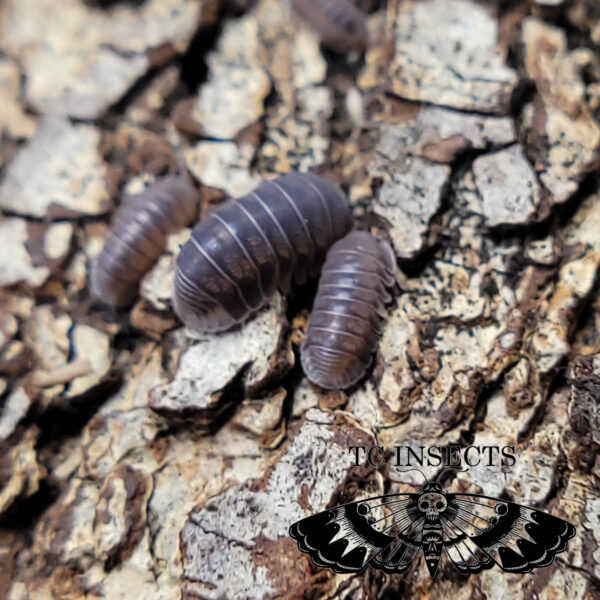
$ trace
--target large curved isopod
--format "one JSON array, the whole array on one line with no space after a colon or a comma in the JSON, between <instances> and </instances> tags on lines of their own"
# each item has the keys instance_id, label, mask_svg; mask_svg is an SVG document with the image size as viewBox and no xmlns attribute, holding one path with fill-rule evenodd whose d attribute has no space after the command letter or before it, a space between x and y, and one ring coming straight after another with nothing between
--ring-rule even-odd
<instances>
[{"instance_id":1,"label":"large curved isopod","mask_svg":"<svg viewBox=\"0 0 600 600\"><path fill-rule=\"evenodd\" d=\"M278 288L285 294L289 289L292 279L301 285L309 275L316 275L331 244L348 232L351 222L350 206L340 188L313 174L292 173L262 183L250 194L230 202L197 225L178 256L175 279L174 307L177 314L189 328L202 332L214 332L227 330L240 323L268 303Z\"/></svg>"}]
</instances>

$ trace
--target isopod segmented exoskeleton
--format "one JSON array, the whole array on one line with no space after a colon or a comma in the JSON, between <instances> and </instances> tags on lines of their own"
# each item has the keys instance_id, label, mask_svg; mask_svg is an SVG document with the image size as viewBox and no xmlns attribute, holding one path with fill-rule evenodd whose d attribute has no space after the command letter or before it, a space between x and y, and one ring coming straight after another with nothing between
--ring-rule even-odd
<instances>
[{"instance_id":1,"label":"isopod segmented exoskeleton","mask_svg":"<svg viewBox=\"0 0 600 600\"><path fill-rule=\"evenodd\" d=\"M390 289L395 283L395 256L389 244L364 231L353 231L334 244L328 252L319 282L316 296L308 324L307 336L301 347L301 362L305 373L310 381L326 389L345 389L361 379L370 365L386 318L385 304L391 300Z\"/></svg>"},{"instance_id":2,"label":"isopod segmented exoskeleton","mask_svg":"<svg viewBox=\"0 0 600 600\"><path fill-rule=\"evenodd\" d=\"M231 201L204 221L199 223L178 256L175 279L174 309L185 324L196 331L213 332L226 330L241 322L268 303L278 287L285 294L289 289L292 278L299 284L303 283L308 275L315 275L332 243L348 231L351 221L350 206L340 188L315 175L292 173L263 183L244 197Z\"/></svg>"},{"instance_id":3,"label":"isopod segmented exoskeleton","mask_svg":"<svg viewBox=\"0 0 600 600\"><path fill-rule=\"evenodd\" d=\"M115 308L128 305L135 299L138 283L143 276L154 264L165 249L167 235L193 222L197 215L199 195L192 183L185 176L168 176L153 183L138 195L125 196L112 220L110 230L102 251L92 266L91 277L91 295L95 300Z\"/></svg>"},{"instance_id":4,"label":"isopod segmented exoskeleton","mask_svg":"<svg viewBox=\"0 0 600 600\"><path fill-rule=\"evenodd\" d=\"M369 39L368 30L366 24L366 15L348 0L291 0L291 6L294 11L313 28L318 32L324 45L339 52L348 52L354 50L362 51L367 47Z\"/></svg>"}]
</instances>

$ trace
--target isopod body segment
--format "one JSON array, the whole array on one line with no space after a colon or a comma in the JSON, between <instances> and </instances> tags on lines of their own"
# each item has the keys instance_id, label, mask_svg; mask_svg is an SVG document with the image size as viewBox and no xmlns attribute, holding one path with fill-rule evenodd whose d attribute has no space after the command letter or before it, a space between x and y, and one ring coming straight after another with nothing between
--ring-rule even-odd
<instances>
[{"instance_id":1,"label":"isopod body segment","mask_svg":"<svg viewBox=\"0 0 600 600\"><path fill-rule=\"evenodd\" d=\"M310 25L320 36L322 43L328 47L339 52L362 51L366 49L369 41L369 36L366 21L366 15L349 0L291 0L291 6L294 12Z\"/></svg>"},{"instance_id":2,"label":"isopod body segment","mask_svg":"<svg viewBox=\"0 0 600 600\"><path fill-rule=\"evenodd\" d=\"M395 282L395 255L387 242L377 239L367 231L353 231L332 246L326 257L309 321L306 338L301 347L301 362L305 373L310 381L325 389L345 389L357 382L364 376L373 359L387 314L385 304L391 300L390 290Z\"/></svg>"},{"instance_id":3,"label":"isopod body segment","mask_svg":"<svg viewBox=\"0 0 600 600\"><path fill-rule=\"evenodd\" d=\"M179 229L190 224L197 216L199 197L197 190L185 176L170 176L157 180L137 195L125 196L112 220L110 230L100 254L92 266L90 281L92 299L115 308L123 307L132 303L136 296L138 284L145 273L150 269L165 250L167 236Z\"/></svg>"},{"instance_id":4,"label":"isopod body segment","mask_svg":"<svg viewBox=\"0 0 600 600\"><path fill-rule=\"evenodd\" d=\"M231 201L195 227L188 242L183 246L177 260L175 279L174 306L175 312L188 327L200 332L224 331L244 321L252 314L267 304L278 288L285 294L289 289L292 279L301 285L309 275L316 275L331 244L344 235L351 226L351 212L349 204L340 188L313 174L292 173L262 183L252 192L236 200Z\"/></svg>"}]
</instances>

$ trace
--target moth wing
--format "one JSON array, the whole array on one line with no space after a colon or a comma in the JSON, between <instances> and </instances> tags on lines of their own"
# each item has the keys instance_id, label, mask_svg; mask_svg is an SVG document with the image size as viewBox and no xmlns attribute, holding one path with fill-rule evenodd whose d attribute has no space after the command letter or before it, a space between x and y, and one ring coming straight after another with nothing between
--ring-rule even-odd
<instances>
[{"instance_id":1,"label":"moth wing","mask_svg":"<svg viewBox=\"0 0 600 600\"><path fill-rule=\"evenodd\" d=\"M418 517L416 514L411 521L394 539L390 544L379 552L371 561L371 566L375 567L388 573L403 573L407 571L419 553L422 543L422 537L424 518L420 512Z\"/></svg>"},{"instance_id":2,"label":"moth wing","mask_svg":"<svg viewBox=\"0 0 600 600\"><path fill-rule=\"evenodd\" d=\"M461 573L476 573L490 568L496 563L504 570L509 572L526 573L537 567L547 566L552 563L556 555L566 549L568 540L576 534L572 524L558 517L511 502L481 495L457 494L447 494L448 507L440 516L444 533L444 546L449 557Z\"/></svg>"},{"instance_id":3,"label":"moth wing","mask_svg":"<svg viewBox=\"0 0 600 600\"><path fill-rule=\"evenodd\" d=\"M338 506L305 518L293 524L289 529L290 536L296 540L301 551L308 553L315 565L329 568L338 573L360 572L370 563L375 567L391 572L403 572L409 567L420 545L420 531L422 527L415 523L421 518L422 514L417 507L417 494L389 494ZM409 537L414 533L414 538Z\"/></svg>"}]
</instances>

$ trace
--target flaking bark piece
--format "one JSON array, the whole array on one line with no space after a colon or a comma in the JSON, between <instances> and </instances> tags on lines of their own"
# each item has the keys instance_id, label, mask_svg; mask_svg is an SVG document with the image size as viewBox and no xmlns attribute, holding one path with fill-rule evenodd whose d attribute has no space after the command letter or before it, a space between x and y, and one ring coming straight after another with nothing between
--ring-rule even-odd
<instances>
[{"instance_id":1,"label":"flaking bark piece","mask_svg":"<svg viewBox=\"0 0 600 600\"><path fill-rule=\"evenodd\" d=\"M93 526L96 546L96 556L110 563L121 562L129 557L139 542L146 526L147 512L147 504L153 488L152 479L149 475L138 470L123 462L117 468L105 481L99 492L99 497L96 508Z\"/></svg>"},{"instance_id":2,"label":"flaking bark piece","mask_svg":"<svg viewBox=\"0 0 600 600\"><path fill-rule=\"evenodd\" d=\"M258 32L258 24L252 15L246 15L227 24L219 40L217 48L208 57L208 81L200 88L196 104L192 113L192 119L201 126L208 137L223 139L232 139L243 129L258 120L263 112L263 103L271 89L271 83L262 63L262 50Z\"/></svg>"},{"instance_id":3,"label":"flaking bark piece","mask_svg":"<svg viewBox=\"0 0 600 600\"><path fill-rule=\"evenodd\" d=\"M474 211L482 215L485 223L488 227L496 227L504 225L524 225L534 219L541 199L541 190L535 173L520 145L515 145L495 153L487 154L476 159L473 164L474 181L478 192L478 201L473 207Z\"/></svg>"},{"instance_id":4,"label":"flaking bark piece","mask_svg":"<svg viewBox=\"0 0 600 600\"><path fill-rule=\"evenodd\" d=\"M50 275L50 269L44 265L36 265L27 247L29 241L28 226L25 220L15 217L2 220L0 224L0 235L5 246L11 252L3 252L0 256L0 287L7 287L22 282L34 288L38 288L44 284Z\"/></svg>"},{"instance_id":5,"label":"flaking bark piece","mask_svg":"<svg viewBox=\"0 0 600 600\"><path fill-rule=\"evenodd\" d=\"M298 551L294 542L288 536L288 527L298 519L326 508L333 499L344 495L346 478L351 477L353 458L347 453L350 445L372 445L374 440L370 432L360 427L350 416L340 413L336 415L310 409L292 439L273 460L261 479L251 479L239 485L232 486L194 508L181 533L184 575L183 598L191 598L197 595L207 598L235 597L260 600L274 598L300 599L308 593L333 595L343 579L326 570L318 583L309 577L311 570L310 561ZM380 493L381 479L374 476L371 496Z\"/></svg>"},{"instance_id":6,"label":"flaking bark piece","mask_svg":"<svg viewBox=\"0 0 600 600\"><path fill-rule=\"evenodd\" d=\"M37 462L36 446L38 439L38 429L33 427L24 431L16 432L8 439L0 440L0 517L3 517L16 502L26 499L39 490L40 483L46 474L44 468Z\"/></svg>"},{"instance_id":7,"label":"flaking bark piece","mask_svg":"<svg viewBox=\"0 0 600 600\"><path fill-rule=\"evenodd\" d=\"M588 50L580 48L569 51L566 32L530 16L522 25L522 42L524 49L524 60L527 76L536 83L538 93L533 102L525 107L523 118L526 135L526 147L535 165L542 183L550 193L552 203L561 203L567 200L577 189L581 180L600 163L600 125L594 117L587 100L587 94L582 73L585 64L591 62L593 56Z\"/></svg>"},{"instance_id":8,"label":"flaking bark piece","mask_svg":"<svg viewBox=\"0 0 600 600\"><path fill-rule=\"evenodd\" d=\"M106 182L107 169L99 153L100 131L91 125L76 124L54 117L50 117L42 121L34 135L10 164L0 188L0 208L23 216L55 219L104 214L110 210L111 204Z\"/></svg>"},{"instance_id":9,"label":"flaking bark piece","mask_svg":"<svg viewBox=\"0 0 600 600\"><path fill-rule=\"evenodd\" d=\"M3 108L0 118L0 132L4 132L11 137L18 139L27 138L31 136L35 130L35 119L25 113L20 101L22 91L21 80L21 75L16 62L6 57L0 58L0 104Z\"/></svg>"},{"instance_id":10,"label":"flaking bark piece","mask_svg":"<svg viewBox=\"0 0 600 600\"><path fill-rule=\"evenodd\" d=\"M432 233L432 221L441 208L444 195L449 182L452 162L463 153L472 149L483 150L503 146L515 140L514 126L510 118L468 114L434 106L428 107L406 107L407 116L395 123L386 122L378 127L379 140L375 148L375 153L367 168L371 188L376 182L378 191L372 206L376 213L386 219L390 225L390 233L396 253L402 259L412 259L434 242L437 236Z\"/></svg>"},{"instance_id":11,"label":"flaking bark piece","mask_svg":"<svg viewBox=\"0 0 600 600\"><path fill-rule=\"evenodd\" d=\"M150 395L150 407L157 412L179 419L191 418L203 428L210 427L236 398L235 383L241 384L242 392L251 395L271 380L281 377L293 364L293 355L285 336L287 325L282 297L277 296L273 303L237 330L219 334L209 334L197 335L196 341L185 349L180 358L172 381L153 390Z\"/></svg>"},{"instance_id":12,"label":"flaking bark piece","mask_svg":"<svg viewBox=\"0 0 600 600\"><path fill-rule=\"evenodd\" d=\"M505 64L503 53L498 46L498 22L483 6L467 0L428 0L424 2L411 0L400 4L396 20L394 35L396 47L391 66L391 91L402 98L465 110L494 114L508 114L511 95L517 84L517 74Z\"/></svg>"},{"instance_id":13,"label":"flaking bark piece","mask_svg":"<svg viewBox=\"0 0 600 600\"><path fill-rule=\"evenodd\" d=\"M185 51L201 19L210 18L210 0L199 2L188 0L149 0L138 6L132 3L120 3L104 11L89 7L79 0L62 0L59 5L51 0L11 0L3 4L0 22L4 48L9 54L19 58L25 75L27 100L41 113L85 119L96 119L121 98L127 91L150 67L157 54L151 50L168 47L172 49L166 55Z\"/></svg>"}]
</instances>

